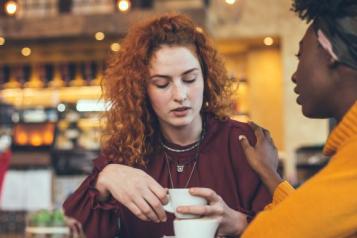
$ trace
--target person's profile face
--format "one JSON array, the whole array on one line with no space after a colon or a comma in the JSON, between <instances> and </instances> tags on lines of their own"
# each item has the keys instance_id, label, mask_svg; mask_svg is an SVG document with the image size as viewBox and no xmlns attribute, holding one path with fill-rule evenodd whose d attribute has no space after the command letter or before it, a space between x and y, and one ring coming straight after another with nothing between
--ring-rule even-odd
<instances>
[{"instance_id":1,"label":"person's profile face","mask_svg":"<svg viewBox=\"0 0 357 238\"><path fill-rule=\"evenodd\" d=\"M153 109L159 120L161 127L180 127L200 123L200 111L202 107L204 88L204 81L201 67L193 46L174 46L162 45L159 49L155 51L150 61L149 72L150 74L147 83L147 90L150 102Z\"/></svg>"},{"instance_id":2,"label":"person's profile face","mask_svg":"<svg viewBox=\"0 0 357 238\"><path fill-rule=\"evenodd\" d=\"M299 61L296 72L293 74L292 79L296 86L294 90L298 95L297 99L297 103L302 106L302 111L305 116L313 118L322 118L330 116L330 110L328 104L329 99L333 95L333 91L336 90L328 70L329 65L327 53L325 51L318 42L316 33L312 25L311 25L300 42L299 51L297 55Z\"/></svg>"}]
</instances>

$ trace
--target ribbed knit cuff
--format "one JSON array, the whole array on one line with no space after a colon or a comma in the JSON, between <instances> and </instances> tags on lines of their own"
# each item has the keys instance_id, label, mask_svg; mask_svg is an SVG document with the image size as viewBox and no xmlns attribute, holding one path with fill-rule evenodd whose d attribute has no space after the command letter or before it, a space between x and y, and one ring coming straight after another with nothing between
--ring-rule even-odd
<instances>
[{"instance_id":1,"label":"ribbed knit cuff","mask_svg":"<svg viewBox=\"0 0 357 238\"><path fill-rule=\"evenodd\" d=\"M291 194L291 193L296 190L285 180L286 181L281 182L277 187L274 192L273 197L273 204L276 205L278 204Z\"/></svg>"}]
</instances>

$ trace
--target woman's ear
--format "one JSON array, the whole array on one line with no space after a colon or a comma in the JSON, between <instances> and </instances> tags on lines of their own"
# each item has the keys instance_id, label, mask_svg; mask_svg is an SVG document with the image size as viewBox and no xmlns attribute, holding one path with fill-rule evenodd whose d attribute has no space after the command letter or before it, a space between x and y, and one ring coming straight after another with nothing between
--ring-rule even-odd
<instances>
[{"instance_id":1,"label":"woman's ear","mask_svg":"<svg viewBox=\"0 0 357 238\"><path fill-rule=\"evenodd\" d=\"M340 64L337 60L330 56L329 55L328 67L331 69L336 69Z\"/></svg>"}]
</instances>

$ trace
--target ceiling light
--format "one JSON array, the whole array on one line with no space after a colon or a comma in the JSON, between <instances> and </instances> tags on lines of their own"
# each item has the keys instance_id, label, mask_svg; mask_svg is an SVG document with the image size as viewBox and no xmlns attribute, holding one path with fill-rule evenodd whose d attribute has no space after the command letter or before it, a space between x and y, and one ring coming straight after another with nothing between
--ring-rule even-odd
<instances>
[{"instance_id":1,"label":"ceiling light","mask_svg":"<svg viewBox=\"0 0 357 238\"><path fill-rule=\"evenodd\" d=\"M5 4L5 10L8 15L14 15L16 13L17 9L18 6L16 1L10 0L11 1L7 1Z\"/></svg>"},{"instance_id":2,"label":"ceiling light","mask_svg":"<svg viewBox=\"0 0 357 238\"><path fill-rule=\"evenodd\" d=\"M274 44L274 41L272 37L265 37L264 39L264 43L266 46L270 46Z\"/></svg>"},{"instance_id":3,"label":"ceiling light","mask_svg":"<svg viewBox=\"0 0 357 238\"><path fill-rule=\"evenodd\" d=\"M112 43L110 47L113 52L118 52L119 51L121 47L119 43Z\"/></svg>"},{"instance_id":4,"label":"ceiling light","mask_svg":"<svg viewBox=\"0 0 357 238\"><path fill-rule=\"evenodd\" d=\"M232 5L237 1L235 0L225 0L226 3Z\"/></svg>"},{"instance_id":5,"label":"ceiling light","mask_svg":"<svg viewBox=\"0 0 357 238\"><path fill-rule=\"evenodd\" d=\"M21 54L26 57L31 55L31 49L29 47L25 47L21 50Z\"/></svg>"},{"instance_id":6,"label":"ceiling light","mask_svg":"<svg viewBox=\"0 0 357 238\"><path fill-rule=\"evenodd\" d=\"M119 11L124 12L128 11L130 9L131 5L130 1L128 0L120 0L117 2L117 6L119 10Z\"/></svg>"},{"instance_id":7,"label":"ceiling light","mask_svg":"<svg viewBox=\"0 0 357 238\"><path fill-rule=\"evenodd\" d=\"M95 33L95 39L99 41L104 40L105 36L106 35L102 32L99 32Z\"/></svg>"},{"instance_id":8,"label":"ceiling light","mask_svg":"<svg viewBox=\"0 0 357 238\"><path fill-rule=\"evenodd\" d=\"M4 37L0 37L0 46L4 45L6 41Z\"/></svg>"}]
</instances>

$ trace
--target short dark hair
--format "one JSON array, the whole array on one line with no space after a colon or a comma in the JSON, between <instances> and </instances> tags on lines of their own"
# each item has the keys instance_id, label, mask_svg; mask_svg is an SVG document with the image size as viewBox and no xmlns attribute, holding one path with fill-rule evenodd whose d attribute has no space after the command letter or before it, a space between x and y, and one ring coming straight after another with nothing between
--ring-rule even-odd
<instances>
[{"instance_id":1,"label":"short dark hair","mask_svg":"<svg viewBox=\"0 0 357 238\"><path fill-rule=\"evenodd\" d=\"M357 0L293 0L292 6L291 10L298 14L298 15L302 20L306 20L308 23L314 20L319 17L323 17L326 19L331 19L331 20L342 17L356 15L356 11L350 8L353 6L357 6Z\"/></svg>"}]
</instances>

